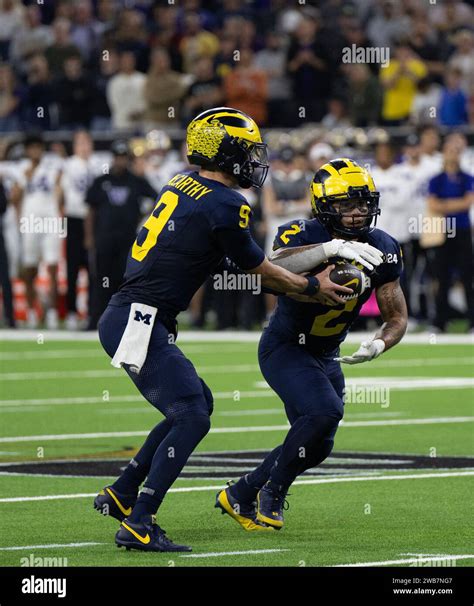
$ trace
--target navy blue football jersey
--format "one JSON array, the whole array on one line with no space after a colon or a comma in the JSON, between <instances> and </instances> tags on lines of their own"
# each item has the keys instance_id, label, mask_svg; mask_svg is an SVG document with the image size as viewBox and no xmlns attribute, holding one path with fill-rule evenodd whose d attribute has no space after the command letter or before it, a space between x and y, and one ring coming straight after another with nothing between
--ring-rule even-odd
<instances>
[{"instance_id":1,"label":"navy blue football jersey","mask_svg":"<svg viewBox=\"0 0 474 606\"><path fill-rule=\"evenodd\" d=\"M359 297L335 306L328 306L321 303L302 303L283 295L279 296L277 306L270 320L269 329L285 339L299 344L315 353L334 350L345 338L352 323L358 315L362 306L369 298L373 290L385 283L394 281L400 276L403 265L399 243L384 231L374 228L364 240L384 253L384 262L372 272L364 271L371 278L371 286ZM327 229L316 219L290 222L280 226L274 241L274 250L283 247L294 247L327 242L332 239ZM359 264L359 269L365 269Z\"/></svg>"},{"instance_id":2,"label":"navy blue football jersey","mask_svg":"<svg viewBox=\"0 0 474 606\"><path fill-rule=\"evenodd\" d=\"M111 304L123 304L135 302L144 303L158 308L158 317L174 317L187 308L192 297L208 276L214 272L226 256L244 270L253 269L263 262L265 255L251 237L249 229L251 210L246 200L241 194L217 181L205 178L195 172L189 171L175 175L161 191L155 208L141 229L129 252L123 284L111 300Z\"/></svg>"}]
</instances>

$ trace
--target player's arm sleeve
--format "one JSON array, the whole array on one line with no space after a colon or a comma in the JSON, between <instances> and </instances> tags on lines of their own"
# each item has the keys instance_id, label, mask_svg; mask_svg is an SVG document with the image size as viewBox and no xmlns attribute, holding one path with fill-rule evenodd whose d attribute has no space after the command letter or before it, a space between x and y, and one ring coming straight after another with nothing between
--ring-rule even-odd
<instances>
[{"instance_id":1,"label":"player's arm sleeve","mask_svg":"<svg viewBox=\"0 0 474 606\"><path fill-rule=\"evenodd\" d=\"M243 229L240 231L233 229L225 228L221 228L214 231L219 244L226 256L240 268L245 271L253 269L259 266L265 260L265 255L263 251L253 239L248 229Z\"/></svg>"},{"instance_id":2,"label":"player's arm sleeve","mask_svg":"<svg viewBox=\"0 0 474 606\"><path fill-rule=\"evenodd\" d=\"M241 204L239 200L228 203L219 203L210 215L210 223L218 244L221 249L227 257L243 270L250 270L259 266L265 260L265 255L263 251L257 244L252 237L249 228L249 224L252 212L250 207L243 197Z\"/></svg>"}]
</instances>

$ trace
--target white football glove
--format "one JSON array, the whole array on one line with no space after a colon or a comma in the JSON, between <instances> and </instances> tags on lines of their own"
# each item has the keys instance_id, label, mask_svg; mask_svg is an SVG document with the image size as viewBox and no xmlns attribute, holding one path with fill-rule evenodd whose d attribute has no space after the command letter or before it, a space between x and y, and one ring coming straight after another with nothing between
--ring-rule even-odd
<instances>
[{"instance_id":1,"label":"white football glove","mask_svg":"<svg viewBox=\"0 0 474 606\"><path fill-rule=\"evenodd\" d=\"M347 241L339 239L334 239L323 244L323 248L327 258L336 257L341 257L359 263L368 269L373 270L375 266L379 266L383 261L383 253L376 248L368 244L354 241Z\"/></svg>"},{"instance_id":2,"label":"white football glove","mask_svg":"<svg viewBox=\"0 0 474 606\"><path fill-rule=\"evenodd\" d=\"M335 361L348 364L357 364L372 360L381 355L385 348L385 342L381 339L374 339L376 340L362 342L358 350L350 356L346 356L334 358Z\"/></svg>"}]
</instances>

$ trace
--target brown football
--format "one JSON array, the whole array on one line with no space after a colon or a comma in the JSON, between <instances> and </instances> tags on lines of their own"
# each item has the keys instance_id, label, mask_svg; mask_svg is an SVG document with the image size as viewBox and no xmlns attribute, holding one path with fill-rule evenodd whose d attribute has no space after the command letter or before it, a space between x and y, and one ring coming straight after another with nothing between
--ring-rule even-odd
<instances>
[{"instance_id":1,"label":"brown football","mask_svg":"<svg viewBox=\"0 0 474 606\"><path fill-rule=\"evenodd\" d=\"M370 287L370 278L361 270L354 265L343 260L335 261L335 266L330 275L331 281L339 285L349 288L354 292L351 294L340 293L341 298L348 300L354 299L362 294L366 289ZM314 269L310 274L314 275L321 272L330 263L327 263Z\"/></svg>"}]
</instances>

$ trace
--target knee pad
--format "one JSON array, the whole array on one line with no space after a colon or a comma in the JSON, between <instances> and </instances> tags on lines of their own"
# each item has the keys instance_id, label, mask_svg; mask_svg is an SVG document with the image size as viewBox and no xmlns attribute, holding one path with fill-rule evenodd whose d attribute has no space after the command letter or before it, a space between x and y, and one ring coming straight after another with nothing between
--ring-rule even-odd
<instances>
[{"instance_id":1,"label":"knee pad","mask_svg":"<svg viewBox=\"0 0 474 606\"><path fill-rule=\"evenodd\" d=\"M200 441L209 431L211 425L210 418L208 414L188 414L186 415L180 415L176 417L173 421L173 425L177 425L188 428L193 434L198 436Z\"/></svg>"},{"instance_id":2,"label":"knee pad","mask_svg":"<svg viewBox=\"0 0 474 606\"><path fill-rule=\"evenodd\" d=\"M308 443L309 447L313 442L316 444L320 444L322 440L334 435L338 425L339 419L335 417L324 415L306 415L306 422L312 429L312 437Z\"/></svg>"},{"instance_id":3,"label":"knee pad","mask_svg":"<svg viewBox=\"0 0 474 606\"><path fill-rule=\"evenodd\" d=\"M167 407L167 416L174 424L177 423L181 425L189 425L193 430L196 428L198 432L206 435L210 428L209 404L206 398L201 394L199 395L191 396L175 402L171 404Z\"/></svg>"}]
</instances>

